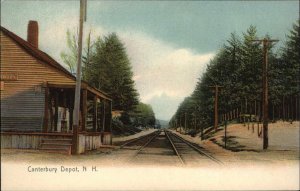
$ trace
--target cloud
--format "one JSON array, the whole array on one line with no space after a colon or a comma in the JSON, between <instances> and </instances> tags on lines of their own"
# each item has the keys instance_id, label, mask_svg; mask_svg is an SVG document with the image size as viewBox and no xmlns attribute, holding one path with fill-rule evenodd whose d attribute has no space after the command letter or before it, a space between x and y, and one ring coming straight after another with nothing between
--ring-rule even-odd
<instances>
[{"instance_id":1,"label":"cloud","mask_svg":"<svg viewBox=\"0 0 300 191\"><path fill-rule=\"evenodd\" d=\"M214 55L213 53L205 54L199 54L190 49L184 48L176 49L174 45L156 39L147 35L136 32L127 32L123 33L118 33L125 44L132 64L135 77L136 86L140 94L141 101L152 105L157 117L166 120L170 118L176 111L177 107L184 97L188 96L191 94L195 87L197 80L202 72L206 69L206 66L209 61Z\"/></svg>"},{"instance_id":2,"label":"cloud","mask_svg":"<svg viewBox=\"0 0 300 191\"><path fill-rule=\"evenodd\" d=\"M157 118L168 120L173 115L182 99L191 94L201 73L205 70L206 65L213 56L213 53L205 54L199 54L188 48L178 48L174 45L155 38L140 32L127 30L111 31L103 27L85 24L84 34L87 35L89 30L92 30L92 34L93 38L100 36L106 35L110 32L117 32L122 41L125 45L129 58L131 61L134 74L134 79L142 102L151 104L156 114ZM76 30L78 25L77 17L70 16L61 18L47 24L47 28L41 30L40 35L41 49L48 53L63 65L63 63L60 57L60 53L67 50L66 41L66 33L67 29Z\"/></svg>"},{"instance_id":3,"label":"cloud","mask_svg":"<svg viewBox=\"0 0 300 191\"><path fill-rule=\"evenodd\" d=\"M155 114L156 118L164 120L169 120L176 111L179 103L183 100L183 97L175 96L169 96L165 93L160 94L162 95L155 95L148 100L147 103L150 104L155 112Z\"/></svg>"},{"instance_id":4,"label":"cloud","mask_svg":"<svg viewBox=\"0 0 300 191\"><path fill-rule=\"evenodd\" d=\"M65 65L60 57L60 53L64 51L64 52L68 52L67 41L67 37L66 33L68 29L74 34L78 33L79 23L78 18L69 13L69 16L64 16L60 18L54 20L47 23L47 26L43 28L40 27L40 49L48 53L56 59L60 64ZM83 47L85 47L87 36L90 31L91 31L91 41L95 40L98 36L101 36L108 33L109 32L99 26L94 26L90 24L86 23L84 23L83 40Z\"/></svg>"}]
</instances>

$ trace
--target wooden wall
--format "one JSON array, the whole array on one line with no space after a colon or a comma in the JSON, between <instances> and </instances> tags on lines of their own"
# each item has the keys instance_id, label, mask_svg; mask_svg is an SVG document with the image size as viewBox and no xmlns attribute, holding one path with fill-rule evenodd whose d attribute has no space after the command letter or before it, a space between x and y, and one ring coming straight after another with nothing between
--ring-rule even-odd
<instances>
[{"instance_id":1,"label":"wooden wall","mask_svg":"<svg viewBox=\"0 0 300 191\"><path fill-rule=\"evenodd\" d=\"M12 73L17 75L17 80L8 80L2 79L4 82L4 88L1 92L1 131L7 131L11 130L16 131L36 131L34 132L42 131L44 112L45 90L42 86L45 82L56 84L75 84L74 80L61 71L49 65L38 60L28 53L10 38L1 32L0 36L1 38L1 75L4 75L8 73Z\"/></svg>"},{"instance_id":2,"label":"wooden wall","mask_svg":"<svg viewBox=\"0 0 300 191\"><path fill-rule=\"evenodd\" d=\"M41 141L41 137L40 136L28 135L1 135L1 148L8 148L33 149L37 149L39 146Z\"/></svg>"},{"instance_id":3,"label":"wooden wall","mask_svg":"<svg viewBox=\"0 0 300 191\"><path fill-rule=\"evenodd\" d=\"M85 151L97 149L98 148L102 145L101 140L101 135L79 135L79 153L84 153Z\"/></svg>"},{"instance_id":4,"label":"wooden wall","mask_svg":"<svg viewBox=\"0 0 300 191\"><path fill-rule=\"evenodd\" d=\"M1 148L14 149L38 149L40 146L42 138L43 139L63 139L73 137L71 136L63 136L59 135L55 136L44 135L28 134L1 134Z\"/></svg>"},{"instance_id":5,"label":"wooden wall","mask_svg":"<svg viewBox=\"0 0 300 191\"><path fill-rule=\"evenodd\" d=\"M111 133L107 133L105 132L103 136L102 144L105 145L112 145L112 134Z\"/></svg>"},{"instance_id":6,"label":"wooden wall","mask_svg":"<svg viewBox=\"0 0 300 191\"><path fill-rule=\"evenodd\" d=\"M49 135L41 133L2 133L1 136L1 148L6 149L39 149L41 144L42 139L68 139L72 138L72 134L66 135L58 135L52 134L54 135ZM98 148L102 145L111 145L111 135L110 133L98 134L79 134L79 153L83 153L86 151L93 150ZM101 136L103 140L101 142Z\"/></svg>"}]
</instances>

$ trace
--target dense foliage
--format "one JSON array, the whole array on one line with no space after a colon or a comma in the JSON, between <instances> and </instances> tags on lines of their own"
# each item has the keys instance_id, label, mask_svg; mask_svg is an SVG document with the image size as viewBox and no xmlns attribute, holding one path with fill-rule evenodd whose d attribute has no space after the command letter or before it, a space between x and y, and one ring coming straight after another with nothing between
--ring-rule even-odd
<instances>
[{"instance_id":1,"label":"dense foliage","mask_svg":"<svg viewBox=\"0 0 300 191\"><path fill-rule=\"evenodd\" d=\"M134 86L134 81L132 80L133 74L131 70L131 65L129 60L124 46L115 33L113 33L103 38L98 38L94 45L95 49L90 58L90 63L85 69L86 74L85 78L91 85L107 93L112 97L113 101L113 109L122 110L126 112L132 111L138 103L138 93Z\"/></svg>"},{"instance_id":2,"label":"dense foliage","mask_svg":"<svg viewBox=\"0 0 300 191\"><path fill-rule=\"evenodd\" d=\"M140 102L137 106L134 112L135 113L134 116L135 116L134 119L133 117L135 126L139 126L143 127L150 126L154 127L156 122L155 115L151 106L151 105Z\"/></svg>"},{"instance_id":3,"label":"dense foliage","mask_svg":"<svg viewBox=\"0 0 300 191\"><path fill-rule=\"evenodd\" d=\"M119 110L123 111L120 119L122 124L127 125L140 125L142 124L146 126L146 123L151 126L155 124L155 119L152 107L139 102L139 96L137 91L135 88L135 84L133 80L133 74L130 61L127 55L126 50L123 44L115 33L113 33L103 37L98 37L96 41L91 41L91 31L87 37L85 45L83 49L83 66L82 71L83 79L91 85L108 94L113 100L113 110ZM77 52L78 48L77 43L77 36L68 30L67 33L67 38L68 52L62 52L61 57L72 73L75 73L75 68L77 61ZM135 114L136 110L142 113L142 117Z\"/></svg>"},{"instance_id":4,"label":"dense foliage","mask_svg":"<svg viewBox=\"0 0 300 191\"><path fill-rule=\"evenodd\" d=\"M213 124L214 100L214 90L211 86L217 85L222 86L220 93L219 91L218 111L219 115L239 108L240 113L257 115L261 117L262 87L262 73L263 53L261 44L253 42L252 40L258 39L256 27L250 26L248 30L240 37L235 34L231 34L231 36L210 62L207 67L205 73L200 76L195 89L191 96L187 97L180 105L170 121L171 126L179 126L189 128L209 127ZM268 59L269 67L268 71L269 87L269 115L273 120L277 119L292 120L299 119L299 67L299 21L293 27L284 46L277 55L273 51L274 44L268 47ZM267 35L264 38L272 38Z\"/></svg>"}]
</instances>

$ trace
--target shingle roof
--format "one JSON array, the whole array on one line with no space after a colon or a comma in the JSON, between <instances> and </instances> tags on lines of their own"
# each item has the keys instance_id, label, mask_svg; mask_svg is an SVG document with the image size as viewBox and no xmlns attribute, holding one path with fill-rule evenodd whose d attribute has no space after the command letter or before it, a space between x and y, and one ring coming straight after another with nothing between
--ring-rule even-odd
<instances>
[{"instance_id":1,"label":"shingle roof","mask_svg":"<svg viewBox=\"0 0 300 191\"><path fill-rule=\"evenodd\" d=\"M76 79L77 78L73 75L66 69L52 58L47 54L44 52L33 46L28 42L18 36L17 35L1 26L1 31L12 39L28 52L30 54L36 58L60 70L69 76L69 77L74 79L75 81Z\"/></svg>"},{"instance_id":2,"label":"shingle roof","mask_svg":"<svg viewBox=\"0 0 300 191\"><path fill-rule=\"evenodd\" d=\"M2 32L13 40L32 56L45 63L50 65L55 68L61 71L67 75L67 76L75 81L76 81L76 77L66 69L60 64L47 54L44 52L33 46L28 42L21 38L17 35L12 32L1 26L0 27L0 28ZM95 88L90 86L90 87L103 94L109 99L110 99L108 95L105 93ZM88 86L88 83L84 81L82 82L86 83Z\"/></svg>"}]
</instances>

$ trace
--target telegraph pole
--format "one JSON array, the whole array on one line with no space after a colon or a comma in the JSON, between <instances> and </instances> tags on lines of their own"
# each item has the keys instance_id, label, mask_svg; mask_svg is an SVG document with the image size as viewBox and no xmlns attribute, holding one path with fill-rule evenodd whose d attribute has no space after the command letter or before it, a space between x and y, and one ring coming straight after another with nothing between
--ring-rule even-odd
<instances>
[{"instance_id":1,"label":"telegraph pole","mask_svg":"<svg viewBox=\"0 0 300 191\"><path fill-rule=\"evenodd\" d=\"M264 39L258 40L251 40L255 42L263 43L263 69L262 73L263 89L263 109L262 107L263 113L263 149L267 149L268 147L268 74L267 76L268 68L268 45L272 43L272 42L276 42L279 40L273 40L265 38Z\"/></svg>"},{"instance_id":2,"label":"telegraph pole","mask_svg":"<svg viewBox=\"0 0 300 191\"><path fill-rule=\"evenodd\" d=\"M186 124L187 122L186 117L186 113L185 111L184 118L184 129L186 134L187 125L186 127Z\"/></svg>"},{"instance_id":3,"label":"telegraph pole","mask_svg":"<svg viewBox=\"0 0 300 191\"><path fill-rule=\"evenodd\" d=\"M219 89L223 87L224 86L214 85L216 86L211 86L209 87L215 88L215 93L214 108L214 128L215 132L217 130L218 122L218 95Z\"/></svg>"},{"instance_id":4,"label":"telegraph pole","mask_svg":"<svg viewBox=\"0 0 300 191\"><path fill-rule=\"evenodd\" d=\"M76 78L75 97L74 103L73 118L73 133L72 150L72 154L78 154L78 141L79 121L80 101L81 81L81 68L82 48L82 43L83 27L83 23L86 19L86 12L87 0L80 0L80 9L79 28L78 47L77 67Z\"/></svg>"},{"instance_id":5,"label":"telegraph pole","mask_svg":"<svg viewBox=\"0 0 300 191\"><path fill-rule=\"evenodd\" d=\"M182 121L181 117L182 117L180 113L179 116L179 122L180 126L179 124L180 129L179 130L181 135L182 129L181 131L182 125Z\"/></svg>"}]
</instances>

